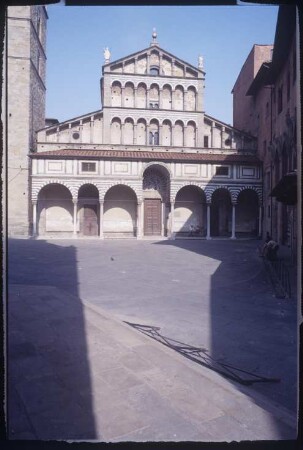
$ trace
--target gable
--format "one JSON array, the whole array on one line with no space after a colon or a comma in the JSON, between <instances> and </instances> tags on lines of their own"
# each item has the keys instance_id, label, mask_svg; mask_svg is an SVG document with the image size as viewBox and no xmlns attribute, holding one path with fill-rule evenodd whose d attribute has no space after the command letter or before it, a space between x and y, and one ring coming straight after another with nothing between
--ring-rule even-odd
<instances>
[{"instance_id":1,"label":"gable","mask_svg":"<svg viewBox=\"0 0 303 450\"><path fill-rule=\"evenodd\" d=\"M150 54L150 58L149 63L150 67L156 71L159 70L159 75L168 76L173 76L191 78L197 78L201 74L205 73L203 70L199 69L164 50L157 46L152 46L150 47L135 53L109 63L103 66L107 72L131 74L135 73L135 62L137 62L137 67L136 74L147 74L148 62L148 54Z\"/></svg>"}]
</instances>

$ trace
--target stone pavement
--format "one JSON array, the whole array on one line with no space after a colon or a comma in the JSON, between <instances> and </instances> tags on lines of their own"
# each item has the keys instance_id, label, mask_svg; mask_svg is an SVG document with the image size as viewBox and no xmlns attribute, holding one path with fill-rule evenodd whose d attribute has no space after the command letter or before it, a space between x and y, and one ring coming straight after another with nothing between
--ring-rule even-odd
<instances>
[{"instance_id":1,"label":"stone pavement","mask_svg":"<svg viewBox=\"0 0 303 450\"><path fill-rule=\"evenodd\" d=\"M112 441L223 441L296 439L296 416L289 411L260 395L252 399L246 392L246 388L233 385L219 375L186 359L172 350L140 333L103 311L100 307L81 300L70 293L48 285L39 286L15 284L10 286L8 309L8 421L9 439Z\"/></svg>"}]
</instances>

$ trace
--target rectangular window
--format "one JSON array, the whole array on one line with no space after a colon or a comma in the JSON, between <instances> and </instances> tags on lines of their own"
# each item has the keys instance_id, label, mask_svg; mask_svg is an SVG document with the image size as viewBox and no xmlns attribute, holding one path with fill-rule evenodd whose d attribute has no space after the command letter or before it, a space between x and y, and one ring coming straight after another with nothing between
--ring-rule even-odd
<instances>
[{"instance_id":1,"label":"rectangular window","mask_svg":"<svg viewBox=\"0 0 303 450\"><path fill-rule=\"evenodd\" d=\"M209 137L208 136L204 136L204 148L208 148L209 146Z\"/></svg>"},{"instance_id":2,"label":"rectangular window","mask_svg":"<svg viewBox=\"0 0 303 450\"><path fill-rule=\"evenodd\" d=\"M229 167L227 166L217 166L216 169L215 175L220 176L228 176L229 174Z\"/></svg>"},{"instance_id":3,"label":"rectangular window","mask_svg":"<svg viewBox=\"0 0 303 450\"><path fill-rule=\"evenodd\" d=\"M92 162L82 162L81 167L81 171L84 172L96 172L96 163Z\"/></svg>"},{"instance_id":4,"label":"rectangular window","mask_svg":"<svg viewBox=\"0 0 303 450\"><path fill-rule=\"evenodd\" d=\"M283 83L278 90L278 113L280 113L282 111L283 107Z\"/></svg>"}]
</instances>

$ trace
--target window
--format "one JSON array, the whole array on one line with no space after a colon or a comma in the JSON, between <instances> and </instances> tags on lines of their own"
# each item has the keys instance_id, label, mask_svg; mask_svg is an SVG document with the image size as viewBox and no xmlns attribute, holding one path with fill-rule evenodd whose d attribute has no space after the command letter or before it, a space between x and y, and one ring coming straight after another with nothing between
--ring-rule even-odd
<instances>
[{"instance_id":1,"label":"window","mask_svg":"<svg viewBox=\"0 0 303 450\"><path fill-rule=\"evenodd\" d=\"M208 136L204 136L204 147L207 148L209 147L209 137Z\"/></svg>"},{"instance_id":2,"label":"window","mask_svg":"<svg viewBox=\"0 0 303 450\"><path fill-rule=\"evenodd\" d=\"M217 166L216 169L215 175L222 176L228 176L229 174L229 170L228 166Z\"/></svg>"},{"instance_id":3,"label":"window","mask_svg":"<svg viewBox=\"0 0 303 450\"><path fill-rule=\"evenodd\" d=\"M159 145L159 133L157 132L149 132L149 145Z\"/></svg>"},{"instance_id":4,"label":"window","mask_svg":"<svg viewBox=\"0 0 303 450\"><path fill-rule=\"evenodd\" d=\"M73 132L72 137L72 138L76 140L80 138L80 134L77 130L76 132Z\"/></svg>"},{"instance_id":5,"label":"window","mask_svg":"<svg viewBox=\"0 0 303 450\"><path fill-rule=\"evenodd\" d=\"M150 75L156 76L159 75L159 68L157 67L151 67L150 70Z\"/></svg>"},{"instance_id":6,"label":"window","mask_svg":"<svg viewBox=\"0 0 303 450\"><path fill-rule=\"evenodd\" d=\"M92 162L82 162L81 167L81 171L84 172L96 172L96 163Z\"/></svg>"},{"instance_id":7,"label":"window","mask_svg":"<svg viewBox=\"0 0 303 450\"><path fill-rule=\"evenodd\" d=\"M278 113L280 113L282 111L283 107L283 83L278 90Z\"/></svg>"},{"instance_id":8,"label":"window","mask_svg":"<svg viewBox=\"0 0 303 450\"><path fill-rule=\"evenodd\" d=\"M156 102L150 102L149 104L149 108L152 109L159 109L159 104Z\"/></svg>"}]
</instances>

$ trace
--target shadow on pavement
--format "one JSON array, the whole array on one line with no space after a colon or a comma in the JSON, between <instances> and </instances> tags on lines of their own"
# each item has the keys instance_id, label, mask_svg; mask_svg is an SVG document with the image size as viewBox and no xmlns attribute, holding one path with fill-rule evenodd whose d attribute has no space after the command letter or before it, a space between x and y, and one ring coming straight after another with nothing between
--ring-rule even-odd
<instances>
[{"instance_id":1,"label":"shadow on pavement","mask_svg":"<svg viewBox=\"0 0 303 450\"><path fill-rule=\"evenodd\" d=\"M288 300L275 298L269 281L266 275L262 261L257 255L257 248L260 242L256 240L222 240L222 246L218 245L219 241L193 240L177 240L154 242L155 245L175 246L211 258L219 263L211 277L208 310L211 348L207 349L211 358L220 364L228 364L234 367L254 373L262 377L280 379L280 383L272 382L263 382L255 383L248 387L243 387L240 383L230 380L231 384L251 398L258 405L264 407L264 398L274 402L292 413L296 415L297 403L297 320L296 299ZM282 432L284 426L281 422L266 418L268 426ZM237 268L243 277L237 277ZM234 413L230 408L230 415ZM254 418L250 418L253 424Z\"/></svg>"},{"instance_id":2,"label":"shadow on pavement","mask_svg":"<svg viewBox=\"0 0 303 450\"><path fill-rule=\"evenodd\" d=\"M88 358L83 308L79 301L75 304L78 294L77 255L75 246L59 246L42 241L33 241L29 247L27 240L10 239L8 247L8 312L7 316L8 358L8 439L70 440L92 439L96 437L92 396L92 383ZM16 262L22 260L22 271L18 271Z\"/></svg>"}]
</instances>

